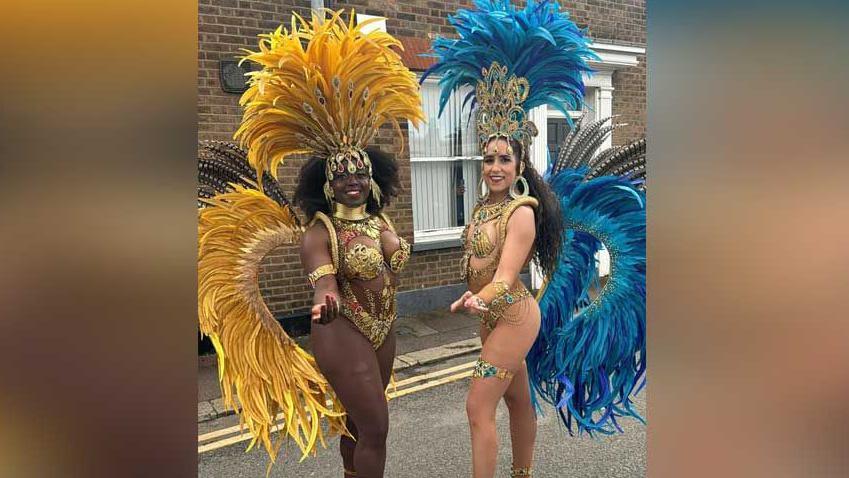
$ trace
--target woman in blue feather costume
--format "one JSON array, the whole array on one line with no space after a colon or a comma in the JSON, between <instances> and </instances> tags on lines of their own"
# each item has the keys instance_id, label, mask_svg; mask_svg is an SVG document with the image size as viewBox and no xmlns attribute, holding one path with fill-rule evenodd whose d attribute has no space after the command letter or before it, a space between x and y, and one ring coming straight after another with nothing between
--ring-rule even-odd
<instances>
[{"instance_id":1,"label":"woman in blue feather costume","mask_svg":"<svg viewBox=\"0 0 849 478\"><path fill-rule=\"evenodd\" d=\"M629 399L645 369L645 197L631 177L604 174L628 158L614 154L590 159L602 161L594 166L584 159L598 149L597 136L607 134L614 126L591 125L595 135L570 135L575 145L550 168L544 182L527 157L538 128L526 117L531 108L547 105L566 113L583 107L584 86L582 75L591 71L586 61L599 59L589 48L585 35L554 2L529 0L524 9L517 9L506 0L477 0L474 10L461 10L448 19L460 36L456 39L436 38L432 54L438 61L422 76L440 75L441 109L456 90L464 85L475 88L463 100L474 109L483 160L482 179L490 192L483 194L463 235L464 251L463 275L470 289L451 306L452 311L464 310L482 317L482 353L474 371L467 404L472 440L474 478L494 477L497 452L494 411L502 396L508 405L513 453L513 476L530 476L536 427L534 407L541 399L555 406L571 434L573 418L580 430L610 432L620 415L637 416ZM536 304L517 276L532 257L544 272L547 285ZM611 276L594 299L589 293L598 281L595 255L605 246L611 254Z\"/></svg>"}]
</instances>

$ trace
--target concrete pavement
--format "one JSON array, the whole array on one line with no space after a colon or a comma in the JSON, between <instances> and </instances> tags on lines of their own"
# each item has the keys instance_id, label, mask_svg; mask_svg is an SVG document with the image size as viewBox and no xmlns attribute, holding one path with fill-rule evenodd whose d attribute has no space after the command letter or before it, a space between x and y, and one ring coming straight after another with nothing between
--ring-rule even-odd
<instances>
[{"instance_id":1,"label":"concrete pavement","mask_svg":"<svg viewBox=\"0 0 849 478\"><path fill-rule=\"evenodd\" d=\"M470 439L465 411L465 396L470 380L464 379L400 397L389 402L390 428L387 444L387 464L385 474L387 478L471 477ZM569 436L552 407L548 406L538 420L538 430L535 448L534 478L633 478L646 476L646 427L633 420L620 420L625 434L593 438ZM198 454L198 478L264 477L269 458L261 448L245 453L247 442L243 441ZM338 437L328 441L328 448L318 448L317 455L300 462L297 447L291 444L282 451L269 477L341 477L341 460L338 454ZM496 477L508 477L511 459L509 421L503 401L499 406L496 417L500 448ZM199 424L199 432L204 433L238 423L235 415ZM645 414L645 390L636 398L636 408ZM470 358L466 356L437 364L440 369Z\"/></svg>"}]
</instances>

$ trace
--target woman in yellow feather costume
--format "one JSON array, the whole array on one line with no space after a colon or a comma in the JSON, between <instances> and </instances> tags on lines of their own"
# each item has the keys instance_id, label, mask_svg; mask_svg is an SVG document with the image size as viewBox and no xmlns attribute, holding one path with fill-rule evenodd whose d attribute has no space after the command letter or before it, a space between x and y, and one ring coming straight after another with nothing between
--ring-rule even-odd
<instances>
[{"instance_id":1,"label":"woman in yellow feather costume","mask_svg":"<svg viewBox=\"0 0 849 478\"><path fill-rule=\"evenodd\" d=\"M258 52L248 52L244 59L260 65L241 100L245 114L235 137L248 152L220 143L205 147L220 154L201 161L199 237L199 317L202 332L211 338L219 357L220 377L225 400L235 409L234 388L243 423L274 459L283 440L273 444L269 436L277 413L284 415L281 437L292 437L305 456L314 452L317 440L324 444L321 423L325 418L330 432L343 434L340 445L346 477L383 477L388 414L385 394L395 353L394 329L397 277L409 256L409 246L396 232L382 210L399 189L398 170L392 158L367 144L382 125L390 121L401 134L398 120L423 121L418 82L393 49L402 45L386 32L361 30L367 23L344 22L341 11L314 13L310 23L294 14L290 30L282 28L261 37ZM312 357L287 336L263 302L257 283L259 262L276 246L301 240L301 258L314 292L311 333ZM301 227L274 179L281 161L294 153L312 156L301 171L294 199L309 220L306 228Z\"/></svg>"}]
</instances>

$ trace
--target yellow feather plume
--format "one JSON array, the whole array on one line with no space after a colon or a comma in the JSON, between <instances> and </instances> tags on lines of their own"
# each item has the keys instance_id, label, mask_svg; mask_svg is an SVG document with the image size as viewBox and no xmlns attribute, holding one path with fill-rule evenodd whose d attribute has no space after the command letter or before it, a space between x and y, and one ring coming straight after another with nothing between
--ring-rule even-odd
<instances>
[{"instance_id":1,"label":"yellow feather plume","mask_svg":"<svg viewBox=\"0 0 849 478\"><path fill-rule=\"evenodd\" d=\"M401 135L398 119L407 119L417 124L425 118L421 106L419 85L414 74L406 67L392 47L402 48L401 43L390 35L380 31L362 32L368 21L355 26L353 10L347 25L342 18L342 10L334 12L327 10L312 15L310 23L294 14L290 31L281 27L272 33L260 35L259 52L250 52L242 59L262 65L262 70L250 74L249 87L239 101L244 108L243 120L234 137L249 151L248 161L259 171L267 171L276 177L278 165L291 154L308 153L326 157L354 148L364 149L381 125L390 120Z\"/></svg>"},{"instance_id":2,"label":"yellow feather plume","mask_svg":"<svg viewBox=\"0 0 849 478\"><path fill-rule=\"evenodd\" d=\"M330 434L348 433L344 423L344 411L327 381L319 371L313 357L297 345L276 321L264 302L258 284L259 267L263 257L279 245L298 241L301 231L288 206L281 206L259 191L234 185L234 191L220 194L204 201L213 206L199 210L198 313L201 332L210 337L219 357L219 377L226 406L238 410L233 394L234 389L241 408L240 417L254 438L249 448L258 442L264 446L273 463L283 441L289 436L302 451L302 459L315 451L317 441L325 444L321 426L322 419L327 421ZM282 412L285 418L278 443L273 444L270 436L277 414Z\"/></svg>"}]
</instances>

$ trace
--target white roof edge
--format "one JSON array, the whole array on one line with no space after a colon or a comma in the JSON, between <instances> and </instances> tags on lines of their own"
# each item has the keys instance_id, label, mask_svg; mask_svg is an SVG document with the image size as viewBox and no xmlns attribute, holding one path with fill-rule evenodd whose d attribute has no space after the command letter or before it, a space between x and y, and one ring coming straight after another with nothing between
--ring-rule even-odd
<instances>
[{"instance_id":1,"label":"white roof edge","mask_svg":"<svg viewBox=\"0 0 849 478\"><path fill-rule=\"evenodd\" d=\"M599 61L590 61L589 64L594 68L599 70L614 71L623 68L636 66L639 64L638 55L644 55L647 50L643 47L639 47L618 45L607 43L597 43L590 44L590 48L602 59Z\"/></svg>"},{"instance_id":2,"label":"white roof edge","mask_svg":"<svg viewBox=\"0 0 849 478\"><path fill-rule=\"evenodd\" d=\"M624 53L643 54L647 53L645 47L639 47L619 45L608 43L594 42L589 45L592 50L597 51L607 51Z\"/></svg>"}]
</instances>

